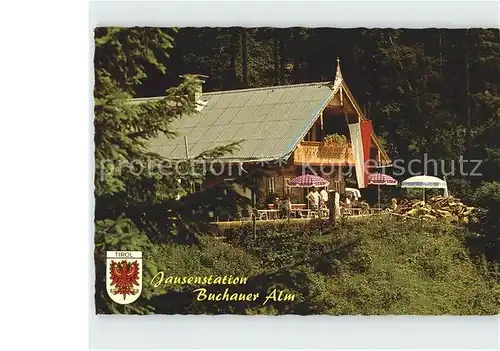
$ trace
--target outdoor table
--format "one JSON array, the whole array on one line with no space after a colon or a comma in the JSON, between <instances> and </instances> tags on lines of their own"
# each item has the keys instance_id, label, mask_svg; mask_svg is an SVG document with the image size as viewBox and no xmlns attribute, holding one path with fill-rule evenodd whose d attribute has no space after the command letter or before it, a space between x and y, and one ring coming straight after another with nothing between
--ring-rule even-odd
<instances>
[{"instance_id":1,"label":"outdoor table","mask_svg":"<svg viewBox=\"0 0 500 351\"><path fill-rule=\"evenodd\" d=\"M278 215L280 211L276 209L272 209L274 210L268 210L268 213L269 219L277 219L278 217Z\"/></svg>"},{"instance_id":2,"label":"outdoor table","mask_svg":"<svg viewBox=\"0 0 500 351\"><path fill-rule=\"evenodd\" d=\"M322 218L328 218L329 216L329 209L327 208L320 208L320 211L319 209Z\"/></svg>"},{"instance_id":3,"label":"outdoor table","mask_svg":"<svg viewBox=\"0 0 500 351\"><path fill-rule=\"evenodd\" d=\"M307 205L305 204L291 204L291 210L294 212L300 212L302 210L307 209Z\"/></svg>"},{"instance_id":4,"label":"outdoor table","mask_svg":"<svg viewBox=\"0 0 500 351\"><path fill-rule=\"evenodd\" d=\"M263 220L267 220L268 218L267 211L265 210L257 210L258 214L258 219Z\"/></svg>"},{"instance_id":5,"label":"outdoor table","mask_svg":"<svg viewBox=\"0 0 500 351\"><path fill-rule=\"evenodd\" d=\"M298 218L300 215L300 210L294 209L293 208L290 212L290 216L293 217Z\"/></svg>"},{"instance_id":6,"label":"outdoor table","mask_svg":"<svg viewBox=\"0 0 500 351\"><path fill-rule=\"evenodd\" d=\"M297 217L303 218L307 218L309 217L310 209L297 209L293 211L297 214Z\"/></svg>"},{"instance_id":7,"label":"outdoor table","mask_svg":"<svg viewBox=\"0 0 500 351\"><path fill-rule=\"evenodd\" d=\"M345 215L361 215L363 209L361 208L348 208L344 207L345 208L342 208L344 216Z\"/></svg>"},{"instance_id":8,"label":"outdoor table","mask_svg":"<svg viewBox=\"0 0 500 351\"><path fill-rule=\"evenodd\" d=\"M305 204L293 204L292 202L291 207L291 215L292 215L296 218L303 217L303 216L302 212L307 213L307 205Z\"/></svg>"},{"instance_id":9,"label":"outdoor table","mask_svg":"<svg viewBox=\"0 0 500 351\"><path fill-rule=\"evenodd\" d=\"M317 210L309 209L300 209L302 210L297 210L298 213L300 213L300 217L305 218L315 218L320 216L321 214L321 217L328 217L329 213L329 210L327 209L321 209Z\"/></svg>"},{"instance_id":10,"label":"outdoor table","mask_svg":"<svg viewBox=\"0 0 500 351\"><path fill-rule=\"evenodd\" d=\"M279 210L258 210L259 218L260 219L262 220L277 219Z\"/></svg>"}]
</instances>

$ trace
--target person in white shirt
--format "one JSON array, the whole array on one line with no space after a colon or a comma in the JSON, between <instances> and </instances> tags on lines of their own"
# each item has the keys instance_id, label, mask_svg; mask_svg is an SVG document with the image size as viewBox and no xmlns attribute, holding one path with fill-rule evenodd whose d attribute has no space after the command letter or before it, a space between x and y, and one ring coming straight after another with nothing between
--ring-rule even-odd
<instances>
[{"instance_id":1,"label":"person in white shirt","mask_svg":"<svg viewBox=\"0 0 500 351\"><path fill-rule=\"evenodd\" d=\"M348 195L345 200L345 206L346 208L350 208L351 206L351 195Z\"/></svg>"},{"instance_id":2,"label":"person in white shirt","mask_svg":"<svg viewBox=\"0 0 500 351\"><path fill-rule=\"evenodd\" d=\"M320 192L320 194L321 200L324 206L327 206L328 202L328 193L326 189L324 187Z\"/></svg>"},{"instance_id":3,"label":"person in white shirt","mask_svg":"<svg viewBox=\"0 0 500 351\"><path fill-rule=\"evenodd\" d=\"M336 217L340 217L340 195L338 191L335 191L334 199L335 207L335 215Z\"/></svg>"},{"instance_id":4,"label":"person in white shirt","mask_svg":"<svg viewBox=\"0 0 500 351\"><path fill-rule=\"evenodd\" d=\"M307 196L307 198L309 201L311 205L311 209L316 210L317 210L319 206L320 196L319 192L317 191L316 187L312 187L312 189Z\"/></svg>"}]
</instances>

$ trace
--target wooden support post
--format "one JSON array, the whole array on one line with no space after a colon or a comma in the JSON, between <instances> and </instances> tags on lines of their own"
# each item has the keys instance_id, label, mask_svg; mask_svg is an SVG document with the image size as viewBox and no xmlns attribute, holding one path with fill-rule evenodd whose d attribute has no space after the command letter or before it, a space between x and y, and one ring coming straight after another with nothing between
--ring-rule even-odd
<instances>
[{"instance_id":1,"label":"wooden support post","mask_svg":"<svg viewBox=\"0 0 500 351\"><path fill-rule=\"evenodd\" d=\"M184 136L184 140L185 148L186 159L189 160L190 157L189 152L189 148L187 136Z\"/></svg>"},{"instance_id":2,"label":"wooden support post","mask_svg":"<svg viewBox=\"0 0 500 351\"><path fill-rule=\"evenodd\" d=\"M334 200L335 192L331 192L330 196L328 198L329 219L329 223L333 226L335 225L336 218L335 217L335 202Z\"/></svg>"},{"instance_id":3,"label":"wooden support post","mask_svg":"<svg viewBox=\"0 0 500 351\"><path fill-rule=\"evenodd\" d=\"M254 212L252 215L252 230L254 239L256 239L256 216Z\"/></svg>"}]
</instances>

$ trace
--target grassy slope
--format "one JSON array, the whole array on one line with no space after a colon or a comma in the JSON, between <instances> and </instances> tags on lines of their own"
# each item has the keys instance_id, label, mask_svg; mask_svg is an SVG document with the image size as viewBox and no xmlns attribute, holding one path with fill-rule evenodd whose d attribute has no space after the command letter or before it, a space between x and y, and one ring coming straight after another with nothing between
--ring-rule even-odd
<instances>
[{"instance_id":1,"label":"grassy slope","mask_svg":"<svg viewBox=\"0 0 500 351\"><path fill-rule=\"evenodd\" d=\"M384 226L370 232L361 230L357 233L362 239L357 249L367 257L368 264L366 270L358 272L349 268L337 277L328 280L332 289L332 295L341 297L331 305L334 311L345 314L493 314L499 311L498 294L494 293L494 282L481 273L468 256L459 232L448 227L436 226L423 226L407 224L401 227L385 222Z\"/></svg>"},{"instance_id":2,"label":"grassy slope","mask_svg":"<svg viewBox=\"0 0 500 351\"><path fill-rule=\"evenodd\" d=\"M290 226L283 224L271 224L259 227L255 239L249 226L226 230L227 242L209 237L203 238L201 247L189 247L174 245L158 247L152 255L159 268L169 275L179 276L220 275L235 275L252 277L242 291L249 292L260 291L263 295L275 286L297 294L298 298L294 303L273 303L263 307L259 304L194 303L188 287L183 293L182 303L164 305L156 301L157 313L257 313L280 314L288 313L309 314L362 314L367 315L384 314L421 314L440 315L497 314L500 310L500 285L487 275L485 271L471 260L464 245L465 232L439 224L379 220L375 219L340 224L333 230L323 223L298 224ZM175 287L171 290L182 290Z\"/></svg>"}]
</instances>

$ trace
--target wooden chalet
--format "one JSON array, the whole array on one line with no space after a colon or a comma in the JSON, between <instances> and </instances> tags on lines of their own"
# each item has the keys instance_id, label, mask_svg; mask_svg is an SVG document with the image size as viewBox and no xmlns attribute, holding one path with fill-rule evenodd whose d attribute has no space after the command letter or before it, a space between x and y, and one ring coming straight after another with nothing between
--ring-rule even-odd
<instances>
[{"instance_id":1,"label":"wooden chalet","mask_svg":"<svg viewBox=\"0 0 500 351\"><path fill-rule=\"evenodd\" d=\"M367 120L344 80L338 63L335 79L331 82L322 82L205 93L198 93L196 99L200 104L199 112L176 121L172 127L179 135L173 139L162 136L152 141L150 146L151 150L170 160L182 160L196 155L208 149L240 141L238 150L217 160L226 165L230 165L222 175L209 177L205 186L233 178L237 169L247 172L257 168L264 170L263 179L256 179L255 189L241 189L261 206L272 195L282 196L289 193L293 202L303 202L305 194L303 189L291 188L286 185L292 178L305 173L316 173L330 181L330 188L342 192L345 186L345 180L340 171L343 167L356 165L349 124L362 122ZM389 165L391 161L374 132L370 131L369 156L380 165ZM329 135L337 134L337 138L328 143ZM345 136L346 143L339 142L338 135Z\"/></svg>"}]
</instances>

